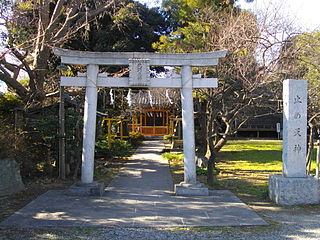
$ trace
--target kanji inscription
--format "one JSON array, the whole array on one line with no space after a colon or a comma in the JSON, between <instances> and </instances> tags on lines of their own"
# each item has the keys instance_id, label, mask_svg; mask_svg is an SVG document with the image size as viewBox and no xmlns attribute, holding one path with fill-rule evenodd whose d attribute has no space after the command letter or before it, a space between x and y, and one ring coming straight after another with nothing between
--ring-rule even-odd
<instances>
[{"instance_id":1,"label":"kanji inscription","mask_svg":"<svg viewBox=\"0 0 320 240\"><path fill-rule=\"evenodd\" d=\"M305 165L306 165L305 158L306 160L306 149L307 141L306 143L307 120L307 88L306 81L302 80L290 80L284 80L283 97L284 104L283 133L283 173L285 177L305 177L306 175Z\"/></svg>"}]
</instances>

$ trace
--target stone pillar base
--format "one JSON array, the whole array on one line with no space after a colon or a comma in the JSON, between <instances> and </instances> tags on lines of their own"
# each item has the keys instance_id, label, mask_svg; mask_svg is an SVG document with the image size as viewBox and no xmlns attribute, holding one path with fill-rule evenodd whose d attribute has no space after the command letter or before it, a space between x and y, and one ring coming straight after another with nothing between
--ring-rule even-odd
<instances>
[{"instance_id":1,"label":"stone pillar base","mask_svg":"<svg viewBox=\"0 0 320 240\"><path fill-rule=\"evenodd\" d=\"M309 176L302 178L291 178L285 177L281 175L269 175L269 196L271 200L280 205L287 205L310 204L316 204L320 203L319 192L319 180L313 177Z\"/></svg>"},{"instance_id":2,"label":"stone pillar base","mask_svg":"<svg viewBox=\"0 0 320 240\"><path fill-rule=\"evenodd\" d=\"M104 192L104 184L99 183L95 182L88 184L86 184L79 182L74 184L67 190L67 194L69 195L82 196L102 196Z\"/></svg>"},{"instance_id":3,"label":"stone pillar base","mask_svg":"<svg viewBox=\"0 0 320 240\"><path fill-rule=\"evenodd\" d=\"M175 195L182 196L208 196L209 194L208 188L203 185L199 183L193 184L187 184L183 182L179 183L181 184L176 184L174 187L174 189Z\"/></svg>"}]
</instances>

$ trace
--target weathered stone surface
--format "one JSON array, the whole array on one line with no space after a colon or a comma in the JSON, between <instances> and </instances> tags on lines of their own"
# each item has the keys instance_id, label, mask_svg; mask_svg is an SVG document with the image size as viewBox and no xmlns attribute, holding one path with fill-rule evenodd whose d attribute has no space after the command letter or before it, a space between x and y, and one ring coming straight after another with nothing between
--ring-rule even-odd
<instances>
[{"instance_id":1,"label":"weathered stone surface","mask_svg":"<svg viewBox=\"0 0 320 240\"><path fill-rule=\"evenodd\" d=\"M84 184L80 182L74 184L68 189L67 194L67 195L80 196L102 196L104 193L104 184L93 182L89 184Z\"/></svg>"},{"instance_id":2,"label":"weathered stone surface","mask_svg":"<svg viewBox=\"0 0 320 240\"><path fill-rule=\"evenodd\" d=\"M319 194L319 180L315 178L310 176L303 178L288 178L281 175L269 175L269 195L270 199L278 204L283 205L287 205L310 204L316 204L320 203Z\"/></svg>"},{"instance_id":3,"label":"weathered stone surface","mask_svg":"<svg viewBox=\"0 0 320 240\"><path fill-rule=\"evenodd\" d=\"M148 59L139 59L135 58L137 59L129 59L129 71L130 69L129 76L129 86L132 87L149 87L150 83L150 71L149 73L150 66L149 64L150 60Z\"/></svg>"},{"instance_id":4,"label":"weathered stone surface","mask_svg":"<svg viewBox=\"0 0 320 240\"><path fill-rule=\"evenodd\" d=\"M4 196L12 194L20 191L24 189L24 185L21 178L19 166L18 165L14 159L7 158L5 159L0 159L0 196Z\"/></svg>"},{"instance_id":5,"label":"weathered stone surface","mask_svg":"<svg viewBox=\"0 0 320 240\"><path fill-rule=\"evenodd\" d=\"M144 141L143 144L121 169L119 175L110 183L103 197L94 197L86 196L82 197L66 195L63 190L50 191L40 196L15 214L0 223L0 227L25 227L29 228L50 227L106 227L133 228L137 227L154 228L183 227L239 226L266 225L267 223L229 191L219 190L210 191L209 196L176 196L172 194L172 178L170 172L168 160L161 157L164 144L160 141ZM123 237L118 239L130 239L130 235ZM169 239L149 237L144 239ZM180 237L174 239L185 239Z\"/></svg>"},{"instance_id":6,"label":"weathered stone surface","mask_svg":"<svg viewBox=\"0 0 320 240\"><path fill-rule=\"evenodd\" d=\"M196 173L195 152L195 148L194 125L194 108L193 104L192 75L192 70L190 66L182 66L181 72L182 78L182 84L183 86L181 90L182 119L183 135L183 141L184 163L184 183L189 184L196 184Z\"/></svg>"},{"instance_id":7,"label":"weathered stone surface","mask_svg":"<svg viewBox=\"0 0 320 240\"><path fill-rule=\"evenodd\" d=\"M129 59L150 59L150 66L180 66L184 65L197 66L213 66L218 64L218 59L225 56L227 52L226 50L218 51L214 52L198 53L161 53L139 52L99 52L79 51L55 48L54 53L59 56L61 56L61 62L68 64L75 64L86 65L90 64L109 65L129 65Z\"/></svg>"},{"instance_id":8,"label":"weathered stone surface","mask_svg":"<svg viewBox=\"0 0 320 240\"><path fill-rule=\"evenodd\" d=\"M103 74L98 74L97 87L138 87L136 86L129 86L129 77L123 77L119 78L106 76ZM149 81L150 81L149 86L151 88L182 88L181 80L181 76L179 75L167 78L161 78L161 80L158 78L150 78ZM214 88L218 86L218 82L217 78L201 78L201 76L193 75L193 88ZM86 75L78 74L78 76L76 77L62 76L60 84L62 86L69 86L86 87Z\"/></svg>"},{"instance_id":9,"label":"weathered stone surface","mask_svg":"<svg viewBox=\"0 0 320 240\"><path fill-rule=\"evenodd\" d=\"M174 189L175 195L180 196L208 196L209 194L208 188L203 185L198 183L194 184L189 184L185 183L181 182L183 183L177 184L174 187Z\"/></svg>"},{"instance_id":10,"label":"weathered stone surface","mask_svg":"<svg viewBox=\"0 0 320 240\"><path fill-rule=\"evenodd\" d=\"M184 182L188 184L196 184L195 148L194 137L193 94L193 88L198 87L206 88L209 87L217 87L217 80L213 79L201 80L202 81L193 80L192 67L209 66L213 66L218 64L218 60L226 55L227 51L222 51L202 53L171 54L145 53L138 52L116 53L88 52L59 49L54 49L55 54L61 56L61 63L87 65L88 69L86 76L81 76L77 77L80 83L79 85L76 80L74 86L86 86L86 92L84 118L82 166L81 182L87 184L92 183L93 179L94 137L95 131L97 95L96 90L97 86L122 87L169 87L174 85L181 89L183 134L184 142ZM120 85L117 79L107 77L106 85L102 85L99 76L99 65L129 65L130 72L129 79L122 79ZM149 66L181 66L181 81L170 78L153 82L149 77ZM70 86L72 79L68 77L62 77L61 86ZM112 81L117 82L114 86ZM201 78L201 76L197 76L196 79Z\"/></svg>"},{"instance_id":11,"label":"weathered stone surface","mask_svg":"<svg viewBox=\"0 0 320 240\"><path fill-rule=\"evenodd\" d=\"M283 175L286 177L306 177L306 167L305 169L306 161L307 133L307 80L298 80L288 79L283 82L283 153L282 157L283 163Z\"/></svg>"},{"instance_id":12,"label":"weathered stone surface","mask_svg":"<svg viewBox=\"0 0 320 240\"><path fill-rule=\"evenodd\" d=\"M95 144L95 140L96 128L95 130L96 122L97 100L97 90L96 85L97 81L97 77L99 70L99 65L88 65L87 68L88 73L87 74L87 83L84 108L84 115L83 138L82 160L81 175L81 182L84 184L91 184L93 181L94 164Z\"/></svg>"},{"instance_id":13,"label":"weathered stone surface","mask_svg":"<svg viewBox=\"0 0 320 240\"><path fill-rule=\"evenodd\" d=\"M306 162L307 132L307 82L303 80L288 79L283 82L283 152L282 156L283 164L283 176L279 175L273 175L269 176L269 196L271 200L281 205L315 204L319 203L319 180L313 177L306 175L306 170L305 166Z\"/></svg>"}]
</instances>

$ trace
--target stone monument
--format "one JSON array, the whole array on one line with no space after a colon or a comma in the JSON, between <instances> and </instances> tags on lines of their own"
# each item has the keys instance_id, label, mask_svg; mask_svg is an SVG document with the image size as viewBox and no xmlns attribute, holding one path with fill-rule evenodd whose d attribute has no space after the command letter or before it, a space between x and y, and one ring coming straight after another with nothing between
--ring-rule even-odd
<instances>
[{"instance_id":1,"label":"stone monument","mask_svg":"<svg viewBox=\"0 0 320 240\"><path fill-rule=\"evenodd\" d=\"M21 178L19 166L15 160L10 158L6 158L4 159L0 159L0 197L8 195L24 190L24 185Z\"/></svg>"},{"instance_id":2,"label":"stone monument","mask_svg":"<svg viewBox=\"0 0 320 240\"><path fill-rule=\"evenodd\" d=\"M314 204L319 202L319 188L318 179L306 175L306 160L307 138L307 80L297 80L289 79L283 81L283 152L282 157L283 175L269 175L269 195L271 200L281 205Z\"/></svg>"}]
</instances>

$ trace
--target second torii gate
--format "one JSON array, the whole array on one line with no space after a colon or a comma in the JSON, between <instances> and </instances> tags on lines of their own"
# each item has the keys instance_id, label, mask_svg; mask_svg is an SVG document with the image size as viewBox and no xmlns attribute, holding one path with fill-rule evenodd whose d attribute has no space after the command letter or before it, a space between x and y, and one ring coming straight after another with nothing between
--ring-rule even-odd
<instances>
[{"instance_id":1,"label":"second torii gate","mask_svg":"<svg viewBox=\"0 0 320 240\"><path fill-rule=\"evenodd\" d=\"M178 195L208 195L208 190L196 181L195 147L194 130L194 115L193 98L192 94L193 88L213 88L217 87L217 78L202 78L197 75L192 75L192 67L214 66L218 64L218 60L226 55L227 51L222 51L202 53L169 54L165 54L141 52L125 52L121 53L109 52L95 52L77 51L61 49L54 49L54 53L61 57L61 63L67 64L84 65L88 66L86 74L75 77L70 77L62 76L60 86L74 86L86 88L84 112L83 146L82 153L82 160L81 181L77 186L83 189L78 192L89 195L96 184L93 180L94 166L94 159L96 124L97 92L97 87L154 88L181 88L183 136L184 168L184 182L175 186L175 193ZM150 66L181 66L181 75L176 77L168 78L151 78L149 72ZM129 66L129 77L117 78L108 77L104 74L99 74L99 65L118 65Z\"/></svg>"}]
</instances>

